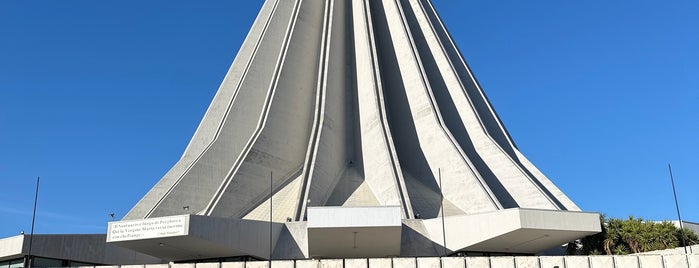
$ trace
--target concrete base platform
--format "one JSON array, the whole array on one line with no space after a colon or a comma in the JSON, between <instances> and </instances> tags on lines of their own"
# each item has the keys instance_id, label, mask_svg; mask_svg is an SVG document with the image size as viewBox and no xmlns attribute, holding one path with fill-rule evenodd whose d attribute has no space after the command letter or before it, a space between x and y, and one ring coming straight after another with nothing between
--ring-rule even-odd
<instances>
[{"instance_id":1,"label":"concrete base platform","mask_svg":"<svg viewBox=\"0 0 699 268\"><path fill-rule=\"evenodd\" d=\"M399 206L392 207L313 207L308 209L308 245L310 257L315 258L360 257L388 257L400 255L401 248L401 210Z\"/></svg>"},{"instance_id":2,"label":"concrete base platform","mask_svg":"<svg viewBox=\"0 0 699 268\"><path fill-rule=\"evenodd\" d=\"M449 252L462 251L512 253L526 253L535 254L585 236L599 233L601 229L598 213L514 208L491 212L470 215L448 216L443 219L446 232L446 246ZM442 218L424 220L424 224L429 233L432 240L439 246L444 246Z\"/></svg>"},{"instance_id":3,"label":"concrete base platform","mask_svg":"<svg viewBox=\"0 0 699 268\"><path fill-rule=\"evenodd\" d=\"M107 239L109 243L168 260L179 261L241 256L251 256L263 259L270 258L270 242L274 259L339 258L416 256L439 256L445 251L449 254L457 251L536 254L581 237L600 232L599 215L594 213L514 208L485 213L428 219L401 219L401 209L397 207L328 207L308 208L308 222L271 223L271 240L270 239L270 222L228 219L194 215L185 215L129 221L111 222Z\"/></svg>"}]
</instances>

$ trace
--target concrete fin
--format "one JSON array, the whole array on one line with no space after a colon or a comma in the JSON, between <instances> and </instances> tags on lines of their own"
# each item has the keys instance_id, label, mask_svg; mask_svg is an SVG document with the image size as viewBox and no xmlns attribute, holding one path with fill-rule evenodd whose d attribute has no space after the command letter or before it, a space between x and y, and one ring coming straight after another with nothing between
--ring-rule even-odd
<instances>
[{"instance_id":1,"label":"concrete fin","mask_svg":"<svg viewBox=\"0 0 699 268\"><path fill-rule=\"evenodd\" d=\"M505 208L522 207L548 209L556 209L558 205L555 199L550 198L546 191L527 170L501 148L488 134L471 101L468 97L452 63L445 53L445 50L421 3L417 0L402 0L406 16L418 50L434 96L444 121L463 151L495 195Z\"/></svg>"},{"instance_id":2,"label":"concrete fin","mask_svg":"<svg viewBox=\"0 0 699 268\"><path fill-rule=\"evenodd\" d=\"M394 1L372 1L372 10L376 11L374 17L376 34L389 38L378 39L378 44L383 82L385 88L392 89L385 92L385 96L389 122L392 132L402 134L394 137L397 153L402 166L415 177L431 178L436 181L434 174L440 167L449 167L443 171L445 183L453 187L444 188L444 195L455 202L463 210L470 213L495 210L502 207L482 180L469 164L448 131L443 125L439 113L429 92L429 83L425 80L421 64L405 22L400 5Z\"/></svg>"},{"instance_id":3,"label":"concrete fin","mask_svg":"<svg viewBox=\"0 0 699 268\"><path fill-rule=\"evenodd\" d=\"M382 92L383 88L374 37L373 23L370 8L367 1L352 1L352 14L355 67L354 74L356 80L358 117L360 130L361 164L364 178L375 193L380 193L379 201L381 205L402 205L404 217L409 217L413 214L404 184L400 167L391 137L391 131L387 123L385 106Z\"/></svg>"},{"instance_id":4,"label":"concrete fin","mask_svg":"<svg viewBox=\"0 0 699 268\"><path fill-rule=\"evenodd\" d=\"M473 103L474 107L481 118L488 132L499 145L513 155L515 146L504 126L483 91L463 57L434 8L429 0L420 0L424 7L425 12L429 17L439 38L445 42L444 48L447 55L454 64L454 67L464 85L467 92Z\"/></svg>"},{"instance_id":5,"label":"concrete fin","mask_svg":"<svg viewBox=\"0 0 699 268\"><path fill-rule=\"evenodd\" d=\"M347 33L343 30L346 26L346 4L344 0L334 0L327 2L324 18L322 53L319 64L319 75L315 116L313 124L313 134L307 150L304 175L304 190L300 205L295 217L299 220L303 219L306 206L320 204L324 204L332 193L333 186L338 182L346 168L352 161L349 157L348 132L353 130L348 128L348 106L353 104L351 100L346 98L347 83L346 56L346 45Z\"/></svg>"},{"instance_id":6,"label":"concrete fin","mask_svg":"<svg viewBox=\"0 0 699 268\"><path fill-rule=\"evenodd\" d=\"M240 84L260 46L261 41L271 22L273 13L279 1L265 1L259 13L239 51L197 129L180 159L146 195L131 210L123 219L133 219L144 218L168 192L213 142L218 135L222 125L234 98L240 89ZM219 131L210 131L215 128Z\"/></svg>"},{"instance_id":7,"label":"concrete fin","mask_svg":"<svg viewBox=\"0 0 699 268\"><path fill-rule=\"evenodd\" d=\"M297 11L290 25L290 36L286 41L285 49L274 74L275 79L270 97L266 105L266 113L256 134L250 142L251 146L247 150L242 162L232 167L227 180L219 187L219 193L212 200L206 215L225 217L241 217L247 205L255 200L264 199L268 192L269 186L266 182L270 172L277 174L292 174L303 165L306 153L307 143L310 138L317 91L318 72L307 70L316 68L320 58L324 6L324 0L306 0L298 2ZM274 176L274 185L283 182L284 176ZM310 68L298 68L305 65Z\"/></svg>"},{"instance_id":8,"label":"concrete fin","mask_svg":"<svg viewBox=\"0 0 699 268\"><path fill-rule=\"evenodd\" d=\"M271 76L257 75L246 75L250 73L271 73L275 66L269 62L275 62L279 54L271 51L282 51L283 45L281 41L286 35L277 33L286 28L293 8L293 4L281 3L274 8L274 12L264 31L263 35L252 61L238 87L240 88L237 92L222 125L217 129L210 129L217 132L216 138L186 171L177 180L173 186L167 189L167 193L161 197L155 196L146 198L153 198L156 203L144 216L149 217L154 217L170 215L181 213L183 206L188 206L191 211L199 211L205 209L209 198L215 194L219 186L254 133L258 120L249 120L262 115L267 92L263 90L251 90L257 88L269 88L273 81ZM257 53L263 50L267 53Z\"/></svg>"}]
</instances>

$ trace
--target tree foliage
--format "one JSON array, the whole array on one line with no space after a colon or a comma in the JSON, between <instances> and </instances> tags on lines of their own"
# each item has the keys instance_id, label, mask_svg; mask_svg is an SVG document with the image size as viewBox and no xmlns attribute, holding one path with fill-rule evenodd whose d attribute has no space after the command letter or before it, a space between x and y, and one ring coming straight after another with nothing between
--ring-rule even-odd
<instances>
[{"instance_id":1,"label":"tree foliage","mask_svg":"<svg viewBox=\"0 0 699 268\"><path fill-rule=\"evenodd\" d=\"M681 230L672 223L667 221L660 222L646 221L641 218L636 218L632 216L625 220L614 218L608 218L603 215L600 218L602 228L602 232L594 235L585 237L575 242L570 243L566 253L571 254L596 255L606 254L609 255L621 255L674 248L682 246L682 236L684 235L687 245L694 245L699 243L699 237L693 232L687 229Z\"/></svg>"}]
</instances>

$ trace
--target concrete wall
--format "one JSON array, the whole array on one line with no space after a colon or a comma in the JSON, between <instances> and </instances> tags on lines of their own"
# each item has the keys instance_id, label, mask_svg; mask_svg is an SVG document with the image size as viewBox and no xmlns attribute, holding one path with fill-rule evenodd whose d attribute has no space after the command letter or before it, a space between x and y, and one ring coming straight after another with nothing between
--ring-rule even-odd
<instances>
[{"instance_id":1,"label":"concrete wall","mask_svg":"<svg viewBox=\"0 0 699 268\"><path fill-rule=\"evenodd\" d=\"M640 255L660 255L681 254L685 254L685 248L681 247L678 247L678 248L662 250L643 253L637 254ZM687 253L692 254L699 254L699 245L695 245L693 246L687 246L686 249Z\"/></svg>"},{"instance_id":2,"label":"concrete wall","mask_svg":"<svg viewBox=\"0 0 699 268\"><path fill-rule=\"evenodd\" d=\"M668 255L584 256L528 256L514 257L510 256L494 257L450 257L440 258L436 257L414 258L385 258L351 259L296 260L298 261L285 260L271 261L271 268L391 268L395 267L406 268L551 268L555 267L566 268L699 268L699 254L670 254ZM270 263L266 261L253 261L251 262L243 262L196 264L196 268L270 268ZM170 268L195 268L194 264L172 264ZM169 268L162 265L146 265L142 268ZM109 266L97 266L96 268L102 267L119 268L131 268L126 266L119 267Z\"/></svg>"}]
</instances>

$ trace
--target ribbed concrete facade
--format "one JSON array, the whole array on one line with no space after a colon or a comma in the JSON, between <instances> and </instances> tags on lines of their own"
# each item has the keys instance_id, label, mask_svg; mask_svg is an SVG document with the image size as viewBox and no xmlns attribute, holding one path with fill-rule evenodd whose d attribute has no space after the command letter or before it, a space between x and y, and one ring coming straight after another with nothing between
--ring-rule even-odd
<instances>
[{"instance_id":1,"label":"ribbed concrete facade","mask_svg":"<svg viewBox=\"0 0 699 268\"><path fill-rule=\"evenodd\" d=\"M488 213L507 209L522 208L546 211L581 211L578 207L529 161L517 148L477 82L429 0L267 0L182 158L126 216L124 220L148 219L188 213L219 218L269 222L271 199L272 221L282 224L307 221L307 207L399 207L404 224L433 241L440 240L420 220ZM314 256L306 251L300 257Z\"/></svg>"}]
</instances>

